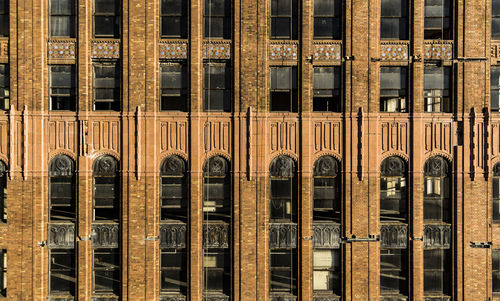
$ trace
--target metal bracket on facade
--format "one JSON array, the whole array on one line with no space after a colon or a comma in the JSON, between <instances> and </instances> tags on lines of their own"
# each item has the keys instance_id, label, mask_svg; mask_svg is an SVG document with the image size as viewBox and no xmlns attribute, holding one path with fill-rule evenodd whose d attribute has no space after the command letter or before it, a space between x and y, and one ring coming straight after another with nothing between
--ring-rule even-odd
<instances>
[{"instance_id":1,"label":"metal bracket on facade","mask_svg":"<svg viewBox=\"0 0 500 301\"><path fill-rule=\"evenodd\" d=\"M423 241L423 237L410 237L410 240L419 241Z\"/></svg>"},{"instance_id":2,"label":"metal bracket on facade","mask_svg":"<svg viewBox=\"0 0 500 301\"><path fill-rule=\"evenodd\" d=\"M39 241L37 244L41 247L47 246L46 245L46 241Z\"/></svg>"},{"instance_id":3,"label":"metal bracket on facade","mask_svg":"<svg viewBox=\"0 0 500 301\"><path fill-rule=\"evenodd\" d=\"M352 61L356 58L353 56L345 56L343 59L343 61Z\"/></svg>"},{"instance_id":4,"label":"metal bracket on facade","mask_svg":"<svg viewBox=\"0 0 500 301\"><path fill-rule=\"evenodd\" d=\"M83 241L90 241L91 239L91 235L89 235L85 237L83 237L83 238L77 235L78 240Z\"/></svg>"},{"instance_id":5,"label":"metal bracket on facade","mask_svg":"<svg viewBox=\"0 0 500 301\"><path fill-rule=\"evenodd\" d=\"M358 238L354 236L350 237L352 238L343 237L342 239L342 243L362 242L373 242L380 241L380 236L378 235L369 235L369 237L366 237Z\"/></svg>"},{"instance_id":6,"label":"metal bracket on facade","mask_svg":"<svg viewBox=\"0 0 500 301\"><path fill-rule=\"evenodd\" d=\"M470 247L473 248L490 248L492 244L492 242L472 242L471 240L470 245Z\"/></svg>"},{"instance_id":7,"label":"metal bracket on facade","mask_svg":"<svg viewBox=\"0 0 500 301\"><path fill-rule=\"evenodd\" d=\"M381 61L381 58L376 58L372 57L371 60L371 62L376 62Z\"/></svg>"},{"instance_id":8,"label":"metal bracket on facade","mask_svg":"<svg viewBox=\"0 0 500 301\"><path fill-rule=\"evenodd\" d=\"M306 237L302 237L303 240L312 240L313 238L312 234L311 236Z\"/></svg>"},{"instance_id":9,"label":"metal bracket on facade","mask_svg":"<svg viewBox=\"0 0 500 301\"><path fill-rule=\"evenodd\" d=\"M418 54L410 57L412 62L422 62L422 58L421 55Z\"/></svg>"},{"instance_id":10,"label":"metal bracket on facade","mask_svg":"<svg viewBox=\"0 0 500 301\"><path fill-rule=\"evenodd\" d=\"M452 61L455 62L463 62L480 61L487 61L487 58L485 57L458 57Z\"/></svg>"},{"instance_id":11,"label":"metal bracket on facade","mask_svg":"<svg viewBox=\"0 0 500 301\"><path fill-rule=\"evenodd\" d=\"M153 237L146 237L145 240L148 241L154 241L159 240L159 236L155 236Z\"/></svg>"}]
</instances>

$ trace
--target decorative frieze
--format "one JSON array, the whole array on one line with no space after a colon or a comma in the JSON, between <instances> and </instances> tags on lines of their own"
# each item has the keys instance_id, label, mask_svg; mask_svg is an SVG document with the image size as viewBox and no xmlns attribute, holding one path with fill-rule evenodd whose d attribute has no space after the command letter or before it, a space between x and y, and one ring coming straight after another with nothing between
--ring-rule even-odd
<instances>
[{"instance_id":1,"label":"decorative frieze","mask_svg":"<svg viewBox=\"0 0 500 301\"><path fill-rule=\"evenodd\" d=\"M48 231L47 247L51 249L70 249L74 248L75 232L75 227L74 223L49 223L47 233Z\"/></svg>"},{"instance_id":2,"label":"decorative frieze","mask_svg":"<svg viewBox=\"0 0 500 301\"><path fill-rule=\"evenodd\" d=\"M218 295L213 294L215 295L204 295L203 297L203 301L228 301L230 300L229 296L222 295L216 294Z\"/></svg>"},{"instance_id":3,"label":"decorative frieze","mask_svg":"<svg viewBox=\"0 0 500 301\"><path fill-rule=\"evenodd\" d=\"M211 41L209 42L204 42L203 45L203 58L206 59L230 59L231 57L231 42L229 41Z\"/></svg>"},{"instance_id":4,"label":"decorative frieze","mask_svg":"<svg viewBox=\"0 0 500 301\"><path fill-rule=\"evenodd\" d=\"M119 297L115 296L95 296L91 298L91 301L118 301L119 299Z\"/></svg>"},{"instance_id":5,"label":"decorative frieze","mask_svg":"<svg viewBox=\"0 0 500 301\"><path fill-rule=\"evenodd\" d=\"M225 223L203 223L203 248L228 248L229 246L228 242L229 230L229 225Z\"/></svg>"},{"instance_id":6,"label":"decorative frieze","mask_svg":"<svg viewBox=\"0 0 500 301\"><path fill-rule=\"evenodd\" d=\"M292 295L271 295L270 297L270 301L296 301L297 299L297 297Z\"/></svg>"},{"instance_id":7,"label":"decorative frieze","mask_svg":"<svg viewBox=\"0 0 500 301\"><path fill-rule=\"evenodd\" d=\"M437 248L446 249L450 248L451 234L451 225L424 225L424 235L423 239L424 243L424 248Z\"/></svg>"},{"instance_id":8,"label":"decorative frieze","mask_svg":"<svg viewBox=\"0 0 500 301\"><path fill-rule=\"evenodd\" d=\"M64 296L48 296L46 300L47 301L73 301L75 300L74 297Z\"/></svg>"},{"instance_id":9,"label":"decorative frieze","mask_svg":"<svg viewBox=\"0 0 500 301\"><path fill-rule=\"evenodd\" d=\"M160 244L160 248L173 248L177 249L186 247L186 236L187 228L186 224L182 223L160 223L160 234L159 238Z\"/></svg>"},{"instance_id":10,"label":"decorative frieze","mask_svg":"<svg viewBox=\"0 0 500 301\"><path fill-rule=\"evenodd\" d=\"M451 297L449 296L425 296L424 299L424 301L451 301Z\"/></svg>"},{"instance_id":11,"label":"decorative frieze","mask_svg":"<svg viewBox=\"0 0 500 301\"><path fill-rule=\"evenodd\" d=\"M94 58L106 58L115 59L120 58L120 42L115 40L95 40L91 42L91 57Z\"/></svg>"},{"instance_id":12,"label":"decorative frieze","mask_svg":"<svg viewBox=\"0 0 500 301\"><path fill-rule=\"evenodd\" d=\"M449 43L438 43L436 44L432 43L430 44L425 44L424 49L424 59L445 60L451 60L453 57L453 44Z\"/></svg>"},{"instance_id":13,"label":"decorative frieze","mask_svg":"<svg viewBox=\"0 0 500 301\"><path fill-rule=\"evenodd\" d=\"M334 295L327 295L323 296L315 296L313 297L313 301L339 301L342 299L338 296Z\"/></svg>"},{"instance_id":14,"label":"decorative frieze","mask_svg":"<svg viewBox=\"0 0 500 301\"><path fill-rule=\"evenodd\" d=\"M48 40L47 54L49 59L76 59L76 41L70 40Z\"/></svg>"},{"instance_id":15,"label":"decorative frieze","mask_svg":"<svg viewBox=\"0 0 500 301\"><path fill-rule=\"evenodd\" d=\"M186 301L186 296L180 295L160 295L160 301Z\"/></svg>"},{"instance_id":16,"label":"decorative frieze","mask_svg":"<svg viewBox=\"0 0 500 301\"><path fill-rule=\"evenodd\" d=\"M298 58L298 45L299 44L290 42L286 43L287 42L284 42L280 43L271 43L270 46L270 59L273 60L297 60Z\"/></svg>"},{"instance_id":17,"label":"decorative frieze","mask_svg":"<svg viewBox=\"0 0 500 301\"><path fill-rule=\"evenodd\" d=\"M335 248L339 248L341 241L341 228L340 224L336 223L313 223L313 244L314 248L329 248L327 249Z\"/></svg>"},{"instance_id":18,"label":"decorative frieze","mask_svg":"<svg viewBox=\"0 0 500 301\"><path fill-rule=\"evenodd\" d=\"M408 299L408 297L406 296L397 295L395 296L382 296L380 297L380 301L407 301Z\"/></svg>"},{"instance_id":19,"label":"decorative frieze","mask_svg":"<svg viewBox=\"0 0 500 301\"><path fill-rule=\"evenodd\" d=\"M380 50L381 51L380 55L380 59L384 61L391 60L408 60L409 58L409 49L408 44L382 44Z\"/></svg>"},{"instance_id":20,"label":"decorative frieze","mask_svg":"<svg viewBox=\"0 0 500 301\"><path fill-rule=\"evenodd\" d=\"M331 43L314 43L313 58L314 60L323 61L341 60L342 56L342 46L341 44Z\"/></svg>"},{"instance_id":21,"label":"decorative frieze","mask_svg":"<svg viewBox=\"0 0 500 301\"><path fill-rule=\"evenodd\" d=\"M183 41L161 41L159 44L159 57L162 59L187 59L188 55L188 43Z\"/></svg>"},{"instance_id":22,"label":"decorative frieze","mask_svg":"<svg viewBox=\"0 0 500 301\"><path fill-rule=\"evenodd\" d=\"M398 249L398 248L403 249L407 248L408 234L408 226L404 224L400 224L396 225L382 225L380 230L381 234L380 238L381 248L385 248Z\"/></svg>"},{"instance_id":23,"label":"decorative frieze","mask_svg":"<svg viewBox=\"0 0 500 301\"><path fill-rule=\"evenodd\" d=\"M282 248L295 248L297 245L297 224L288 223L271 223L269 226L269 248L273 249Z\"/></svg>"},{"instance_id":24,"label":"decorative frieze","mask_svg":"<svg viewBox=\"0 0 500 301\"><path fill-rule=\"evenodd\" d=\"M9 40L7 39L0 39L0 58L8 59L9 53Z\"/></svg>"},{"instance_id":25,"label":"decorative frieze","mask_svg":"<svg viewBox=\"0 0 500 301\"><path fill-rule=\"evenodd\" d=\"M119 225L116 223L95 223L91 225L92 233L91 235L92 245L93 248L118 248L119 236Z\"/></svg>"}]
</instances>

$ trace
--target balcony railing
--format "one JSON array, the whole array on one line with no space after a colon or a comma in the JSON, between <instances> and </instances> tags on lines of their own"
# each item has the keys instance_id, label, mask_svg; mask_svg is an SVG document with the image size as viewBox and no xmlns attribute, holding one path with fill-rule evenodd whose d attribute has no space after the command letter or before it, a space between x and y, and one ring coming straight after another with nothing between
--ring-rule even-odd
<instances>
[{"instance_id":1,"label":"balcony railing","mask_svg":"<svg viewBox=\"0 0 500 301\"><path fill-rule=\"evenodd\" d=\"M75 223L48 223L48 230L47 247L51 249L70 249L74 248L75 234Z\"/></svg>"},{"instance_id":2,"label":"balcony railing","mask_svg":"<svg viewBox=\"0 0 500 301\"><path fill-rule=\"evenodd\" d=\"M339 248L341 241L341 228L340 224L336 223L313 223L313 244L314 248L325 248L329 249L334 248Z\"/></svg>"},{"instance_id":3,"label":"balcony railing","mask_svg":"<svg viewBox=\"0 0 500 301\"><path fill-rule=\"evenodd\" d=\"M273 249L286 248L293 248L297 247L297 224L289 223L271 223L269 226L269 248Z\"/></svg>"}]
</instances>

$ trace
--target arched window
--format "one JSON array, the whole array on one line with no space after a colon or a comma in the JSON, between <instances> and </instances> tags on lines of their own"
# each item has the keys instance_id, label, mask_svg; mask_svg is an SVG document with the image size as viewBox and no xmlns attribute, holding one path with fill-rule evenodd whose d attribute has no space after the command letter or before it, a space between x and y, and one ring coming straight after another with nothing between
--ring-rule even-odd
<instances>
[{"instance_id":1,"label":"arched window","mask_svg":"<svg viewBox=\"0 0 500 301\"><path fill-rule=\"evenodd\" d=\"M65 155L57 155L49 162L50 200L50 207L49 216L50 221L63 220L75 221L76 215L75 170L75 163L71 158Z\"/></svg>"},{"instance_id":2,"label":"arched window","mask_svg":"<svg viewBox=\"0 0 500 301\"><path fill-rule=\"evenodd\" d=\"M203 169L203 202L204 220L228 220L230 217L230 180L229 165L226 159L220 156L215 156L208 159L205 163Z\"/></svg>"},{"instance_id":3,"label":"arched window","mask_svg":"<svg viewBox=\"0 0 500 301\"><path fill-rule=\"evenodd\" d=\"M495 164L493 168L493 221L498 222L500 222L500 161L499 163Z\"/></svg>"},{"instance_id":4,"label":"arched window","mask_svg":"<svg viewBox=\"0 0 500 301\"><path fill-rule=\"evenodd\" d=\"M187 222L187 206L188 184L186 170L186 165L183 159L175 155L172 155L164 160L161 166L161 216L161 220L175 220Z\"/></svg>"},{"instance_id":5,"label":"arched window","mask_svg":"<svg viewBox=\"0 0 500 301\"><path fill-rule=\"evenodd\" d=\"M99 220L118 221L120 215L119 200L120 192L119 165L117 160L111 156L105 155L100 157L95 161L93 169L93 197L94 201L93 204L94 213L93 217L95 221Z\"/></svg>"},{"instance_id":6,"label":"arched window","mask_svg":"<svg viewBox=\"0 0 500 301\"><path fill-rule=\"evenodd\" d=\"M314 165L314 177L313 181L314 187L314 191L313 195L314 201L313 221L334 221L340 223L341 204L340 183L341 185L337 160L330 156L323 156L316 161Z\"/></svg>"},{"instance_id":7,"label":"arched window","mask_svg":"<svg viewBox=\"0 0 500 301\"><path fill-rule=\"evenodd\" d=\"M298 187L296 167L294 160L287 156L280 155L271 162L270 167L270 217L272 222L276 222L280 221L285 222L296 222L297 216L297 203Z\"/></svg>"},{"instance_id":8,"label":"arched window","mask_svg":"<svg viewBox=\"0 0 500 301\"><path fill-rule=\"evenodd\" d=\"M7 170L8 170L7 166L4 162L0 161L0 221L5 222L7 221L7 206L6 202L7 186Z\"/></svg>"},{"instance_id":9,"label":"arched window","mask_svg":"<svg viewBox=\"0 0 500 301\"><path fill-rule=\"evenodd\" d=\"M407 222L407 170L405 162L397 156L387 157L382 163L381 166L380 193L380 222Z\"/></svg>"},{"instance_id":10,"label":"arched window","mask_svg":"<svg viewBox=\"0 0 500 301\"><path fill-rule=\"evenodd\" d=\"M450 172L448 162L443 158L439 156L434 156L426 161L424 168L424 220L429 221L451 222L451 218L450 209L451 211L450 196L451 187L450 182Z\"/></svg>"}]
</instances>

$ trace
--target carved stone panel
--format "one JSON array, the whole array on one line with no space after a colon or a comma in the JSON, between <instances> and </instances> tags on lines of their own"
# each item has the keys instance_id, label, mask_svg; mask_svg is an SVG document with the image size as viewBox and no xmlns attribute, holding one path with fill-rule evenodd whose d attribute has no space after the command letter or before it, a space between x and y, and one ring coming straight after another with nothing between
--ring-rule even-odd
<instances>
[{"instance_id":1,"label":"carved stone panel","mask_svg":"<svg viewBox=\"0 0 500 301\"><path fill-rule=\"evenodd\" d=\"M314 60L323 61L333 61L337 60L338 61L342 59L342 44L340 43L326 43L316 42L314 43L313 58Z\"/></svg>"},{"instance_id":2,"label":"carved stone panel","mask_svg":"<svg viewBox=\"0 0 500 301\"><path fill-rule=\"evenodd\" d=\"M95 40L91 42L91 57L94 58L120 58L120 41L118 40Z\"/></svg>"},{"instance_id":3,"label":"carved stone panel","mask_svg":"<svg viewBox=\"0 0 500 301\"><path fill-rule=\"evenodd\" d=\"M230 59L231 57L231 42L229 41L211 41L209 42L204 42L203 45L203 58L206 59Z\"/></svg>"},{"instance_id":4,"label":"carved stone panel","mask_svg":"<svg viewBox=\"0 0 500 301\"><path fill-rule=\"evenodd\" d=\"M47 54L49 59L76 59L76 41L72 40L48 40Z\"/></svg>"},{"instance_id":5,"label":"carved stone panel","mask_svg":"<svg viewBox=\"0 0 500 301\"><path fill-rule=\"evenodd\" d=\"M229 246L228 239L229 241L229 225L225 223L203 223L203 248L228 248Z\"/></svg>"},{"instance_id":6,"label":"carved stone panel","mask_svg":"<svg viewBox=\"0 0 500 301\"><path fill-rule=\"evenodd\" d=\"M74 223L49 223L47 233L48 231L47 243L47 247L51 249L70 249L74 248L75 232L75 227Z\"/></svg>"},{"instance_id":7,"label":"carved stone panel","mask_svg":"<svg viewBox=\"0 0 500 301\"><path fill-rule=\"evenodd\" d=\"M0 58L4 59L8 59L9 55L9 39L0 39Z\"/></svg>"},{"instance_id":8,"label":"carved stone panel","mask_svg":"<svg viewBox=\"0 0 500 301\"><path fill-rule=\"evenodd\" d=\"M0 154L6 157L8 157L9 147L9 124L8 120L3 119L5 120L0 120Z\"/></svg>"},{"instance_id":9,"label":"carved stone panel","mask_svg":"<svg viewBox=\"0 0 500 301\"><path fill-rule=\"evenodd\" d=\"M313 135L314 141L314 148L315 152L327 151L331 151L341 155L341 143L342 139L341 135L342 131L341 123L340 121L336 122L322 121L324 122L314 122L314 131Z\"/></svg>"},{"instance_id":10,"label":"carved stone panel","mask_svg":"<svg viewBox=\"0 0 500 301\"><path fill-rule=\"evenodd\" d=\"M408 236L408 226L404 224L398 225L381 225L381 236L380 238L381 248L402 249L407 248Z\"/></svg>"},{"instance_id":11,"label":"carved stone panel","mask_svg":"<svg viewBox=\"0 0 500 301\"><path fill-rule=\"evenodd\" d=\"M118 301L119 299L119 297L115 296L95 296L91 298L91 301Z\"/></svg>"},{"instance_id":12,"label":"carved stone panel","mask_svg":"<svg viewBox=\"0 0 500 301\"><path fill-rule=\"evenodd\" d=\"M269 226L269 248L273 249L284 248L293 248L297 247L297 224L293 224L291 223L287 224L283 223L271 223Z\"/></svg>"},{"instance_id":13,"label":"carved stone panel","mask_svg":"<svg viewBox=\"0 0 500 301\"><path fill-rule=\"evenodd\" d=\"M160 248L186 248L186 236L187 228L186 224L182 223L160 223Z\"/></svg>"},{"instance_id":14,"label":"carved stone panel","mask_svg":"<svg viewBox=\"0 0 500 301\"><path fill-rule=\"evenodd\" d=\"M408 297L406 296L397 295L395 296L382 296L380 297L380 301L407 301L408 299Z\"/></svg>"},{"instance_id":15,"label":"carved stone panel","mask_svg":"<svg viewBox=\"0 0 500 301\"><path fill-rule=\"evenodd\" d=\"M271 122L270 127L270 146L272 152L281 151L288 151L296 154L297 148L297 137L298 135L297 130L297 126L296 122L286 122Z\"/></svg>"},{"instance_id":16,"label":"carved stone panel","mask_svg":"<svg viewBox=\"0 0 500 301\"><path fill-rule=\"evenodd\" d=\"M426 59L447 60L451 60L453 57L453 44L451 43L441 43L437 44L431 43L433 44L425 44L424 49L424 58Z\"/></svg>"},{"instance_id":17,"label":"carved stone panel","mask_svg":"<svg viewBox=\"0 0 500 301\"><path fill-rule=\"evenodd\" d=\"M228 301L230 300L229 296L227 296L219 294L216 294L212 295L208 294L203 296L203 301Z\"/></svg>"},{"instance_id":18,"label":"carved stone panel","mask_svg":"<svg viewBox=\"0 0 500 301\"><path fill-rule=\"evenodd\" d=\"M160 123L160 146L161 152L172 151L178 151L183 153L187 153L188 134L187 136L187 121L166 121Z\"/></svg>"},{"instance_id":19,"label":"carved stone panel","mask_svg":"<svg viewBox=\"0 0 500 301\"><path fill-rule=\"evenodd\" d=\"M47 301L73 301L75 300L74 297L69 297L63 296L65 297L59 296L48 296L46 300Z\"/></svg>"},{"instance_id":20,"label":"carved stone panel","mask_svg":"<svg viewBox=\"0 0 500 301\"><path fill-rule=\"evenodd\" d=\"M186 296L180 295L160 295L160 301L186 301Z\"/></svg>"},{"instance_id":21,"label":"carved stone panel","mask_svg":"<svg viewBox=\"0 0 500 301\"><path fill-rule=\"evenodd\" d=\"M380 55L380 59L385 61L388 60L407 60L409 59L409 55L408 44L404 43L398 44L393 43L389 44L385 44L383 43L380 48L381 52Z\"/></svg>"},{"instance_id":22,"label":"carved stone panel","mask_svg":"<svg viewBox=\"0 0 500 301\"><path fill-rule=\"evenodd\" d=\"M492 122L491 127L491 141L490 139L492 156L494 159L500 155L500 123L496 123Z\"/></svg>"},{"instance_id":23,"label":"carved stone panel","mask_svg":"<svg viewBox=\"0 0 500 301\"><path fill-rule=\"evenodd\" d=\"M270 298L271 301L296 301L297 299L297 297L292 295L288 295L282 294L284 295L271 295Z\"/></svg>"},{"instance_id":24,"label":"carved stone panel","mask_svg":"<svg viewBox=\"0 0 500 301\"><path fill-rule=\"evenodd\" d=\"M212 121L210 122L206 122L203 127L203 144L205 152L214 151L223 152L229 154L231 145L231 125L230 121Z\"/></svg>"},{"instance_id":25,"label":"carved stone panel","mask_svg":"<svg viewBox=\"0 0 500 301\"><path fill-rule=\"evenodd\" d=\"M186 59L188 56L188 43L183 41L160 41L159 46L159 57L163 59Z\"/></svg>"},{"instance_id":26,"label":"carved stone panel","mask_svg":"<svg viewBox=\"0 0 500 301\"><path fill-rule=\"evenodd\" d=\"M92 233L91 235L92 245L93 248L118 248L119 238L119 225L116 223L95 223L91 225Z\"/></svg>"},{"instance_id":27,"label":"carved stone panel","mask_svg":"<svg viewBox=\"0 0 500 301\"><path fill-rule=\"evenodd\" d=\"M451 301L451 297L449 296L425 296L424 299L424 301Z\"/></svg>"},{"instance_id":28,"label":"carved stone panel","mask_svg":"<svg viewBox=\"0 0 500 301\"><path fill-rule=\"evenodd\" d=\"M313 244L314 248L325 248L329 249L334 248L339 248L341 241L341 225L337 223L313 223Z\"/></svg>"},{"instance_id":29,"label":"carved stone panel","mask_svg":"<svg viewBox=\"0 0 500 301\"><path fill-rule=\"evenodd\" d=\"M289 43L283 42L281 43L272 43L271 42L269 51L270 55L269 59L272 60L297 60L298 58L298 43Z\"/></svg>"},{"instance_id":30,"label":"carved stone panel","mask_svg":"<svg viewBox=\"0 0 500 301\"><path fill-rule=\"evenodd\" d=\"M90 122L90 134L89 143L93 150L97 151L102 150L110 150L114 151L118 153L120 152L120 125L118 120L94 120Z\"/></svg>"},{"instance_id":31,"label":"carved stone panel","mask_svg":"<svg viewBox=\"0 0 500 301\"><path fill-rule=\"evenodd\" d=\"M330 295L326 296L315 296L313 297L313 301L339 301L342 299L338 296L334 295Z\"/></svg>"},{"instance_id":32,"label":"carved stone panel","mask_svg":"<svg viewBox=\"0 0 500 301\"><path fill-rule=\"evenodd\" d=\"M383 153L391 151L398 151L407 154L408 152L408 145L409 141L408 136L408 126L407 122L381 122L381 145Z\"/></svg>"},{"instance_id":33,"label":"carved stone panel","mask_svg":"<svg viewBox=\"0 0 500 301\"><path fill-rule=\"evenodd\" d=\"M435 248L446 249L450 248L451 236L451 225L424 225L424 235L423 239L424 243L424 248Z\"/></svg>"},{"instance_id":34,"label":"carved stone panel","mask_svg":"<svg viewBox=\"0 0 500 301\"><path fill-rule=\"evenodd\" d=\"M436 122L432 123L426 123L424 133L425 137L424 141L425 145L425 152L438 151L442 151L451 154L452 138L452 127L450 122Z\"/></svg>"},{"instance_id":35,"label":"carved stone panel","mask_svg":"<svg viewBox=\"0 0 500 301\"><path fill-rule=\"evenodd\" d=\"M49 129L49 151L61 150L65 150L72 153L76 154L77 140L78 138L76 129L77 127L77 122L72 120L64 121L66 120L58 120L56 121L49 121L48 125Z\"/></svg>"}]
</instances>

